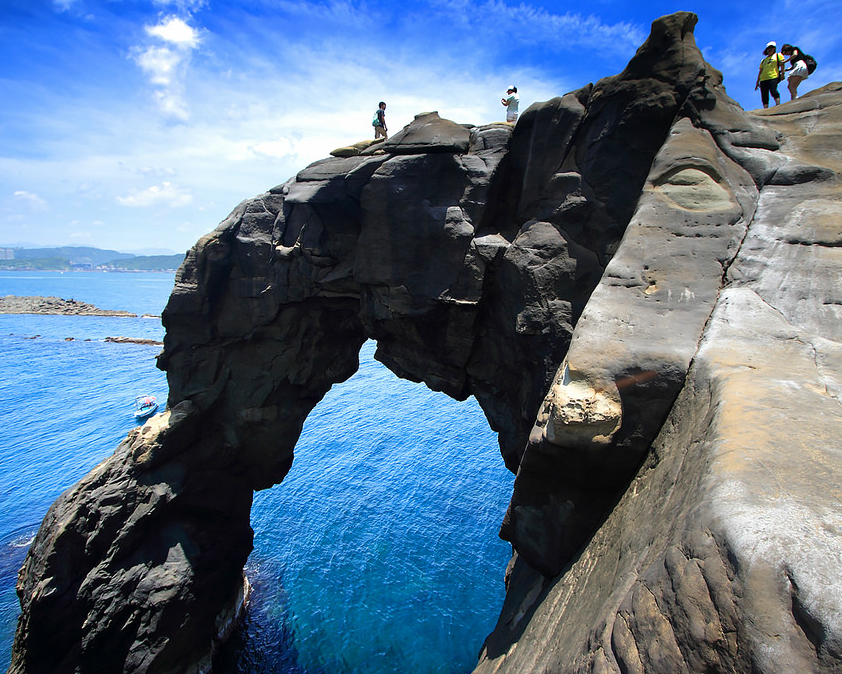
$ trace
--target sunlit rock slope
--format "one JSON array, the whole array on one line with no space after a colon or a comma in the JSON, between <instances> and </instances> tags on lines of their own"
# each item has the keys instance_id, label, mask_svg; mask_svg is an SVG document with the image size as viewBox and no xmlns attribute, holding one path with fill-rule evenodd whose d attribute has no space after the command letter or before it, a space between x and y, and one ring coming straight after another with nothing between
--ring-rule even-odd
<instances>
[{"instance_id":1,"label":"sunlit rock slope","mask_svg":"<svg viewBox=\"0 0 842 674\"><path fill-rule=\"evenodd\" d=\"M461 125L427 112L383 144L350 146L240 206L189 252L163 317L168 333L159 363L169 377L168 411L128 436L114 454L52 506L27 557L18 585L22 608L10 673L209 671L214 649L234 621L246 591L242 571L253 541L248 517L253 493L285 478L304 419L331 386L354 373L362 341L377 339L377 357L397 374L461 399L474 394L497 434L503 461L518 476L500 534L515 547L501 619L481 652L477 672L701 673L842 671L842 422L842 201L842 85L832 85L764 113L747 114L725 95L720 73L705 63L692 38L696 16L680 12L653 22L651 35L622 73L528 109L516 125Z\"/></svg>"}]
</instances>

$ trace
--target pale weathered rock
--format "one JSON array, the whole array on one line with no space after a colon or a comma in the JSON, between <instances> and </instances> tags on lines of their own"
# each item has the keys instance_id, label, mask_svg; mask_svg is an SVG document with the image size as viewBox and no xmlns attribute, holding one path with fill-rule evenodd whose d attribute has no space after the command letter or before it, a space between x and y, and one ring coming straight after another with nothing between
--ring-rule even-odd
<instances>
[{"instance_id":1,"label":"pale weathered rock","mask_svg":"<svg viewBox=\"0 0 842 674\"><path fill-rule=\"evenodd\" d=\"M374 140L361 141L344 147L338 148L330 152L331 156L340 157L346 157L357 156L365 151L372 150L372 151L376 150L378 145L382 143L384 139L378 139Z\"/></svg>"},{"instance_id":2,"label":"pale weathered rock","mask_svg":"<svg viewBox=\"0 0 842 674\"><path fill-rule=\"evenodd\" d=\"M243 565L251 548L251 494L285 478L304 419L332 385L353 375L363 340L377 339L377 357L398 374L459 398L475 395L499 436L501 453L518 478L500 534L515 547L501 619L483 649L477 672L829 672L842 670L842 596L837 575L841 559L842 395L840 197L842 84L758 115L747 115L723 92L721 75L705 63L693 40L694 14L680 13L654 21L651 35L622 73L526 110L517 125L463 126L427 112L382 145L385 153L326 158L238 208L188 253L163 316L167 332L159 364L169 375L169 411L130 435L114 454L51 507L29 553L18 584L22 607L10 673L202 671L244 599Z\"/></svg>"},{"instance_id":3,"label":"pale weathered rock","mask_svg":"<svg viewBox=\"0 0 842 674\"><path fill-rule=\"evenodd\" d=\"M725 182L744 212L730 228L746 228L734 245L716 241L729 224L728 200L705 179L689 181L706 188L689 194L658 189L660 154L627 235L576 328L568 359L610 391L625 363L648 363L655 375L619 394L624 416L632 396L641 396L633 422L642 437L625 442L625 449L644 446L657 434L642 467L617 505L559 576L549 579L517 557L510 574L506 604L494 634L487 640L477 672L839 672L842 666L842 598L838 568L842 557L842 448L838 431L842 424L842 284L840 181L842 154L830 137L842 120L842 85L835 84L762 115L771 129L783 131L780 150L756 193L737 171ZM630 257L653 276L609 273L640 225L657 224L646 203L653 197L671 199L700 225L720 233L689 240L692 259L678 253L669 258L668 272L690 262L687 276L663 283L664 260L653 266L651 254ZM623 444L620 429L607 445L618 450L612 458L601 438L553 449L546 439L565 378L551 395L521 467L520 482L533 453L550 452L579 467L571 455L582 452L596 472L576 474L603 487L592 453L603 452L609 470ZM548 539L552 516L557 530L576 517L576 492L546 479L545 505L509 515L522 530ZM644 389L684 362L687 377L668 388L681 390L663 425L648 418L668 406ZM702 263L712 251L721 261L722 289L704 301ZM647 311L644 295L654 282L654 295L673 288L670 311ZM682 306L675 282L693 291L695 308ZM549 565L545 548L535 545L536 568ZM606 325L616 345L604 357L596 350L606 345ZM657 237L664 253L677 243L672 237ZM799 184L797 189L781 187L780 171L795 165L782 185ZM610 288L622 295L606 308ZM704 306L712 308L709 318L695 317ZM831 141L816 148L811 135ZM698 208L704 203L718 205L714 211Z\"/></svg>"}]
</instances>

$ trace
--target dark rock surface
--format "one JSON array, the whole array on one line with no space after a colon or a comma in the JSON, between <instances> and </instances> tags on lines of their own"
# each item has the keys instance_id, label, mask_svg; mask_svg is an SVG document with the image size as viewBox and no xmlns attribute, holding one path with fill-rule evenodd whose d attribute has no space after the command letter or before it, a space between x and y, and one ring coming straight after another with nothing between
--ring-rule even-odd
<instances>
[{"instance_id":1,"label":"dark rock surface","mask_svg":"<svg viewBox=\"0 0 842 674\"><path fill-rule=\"evenodd\" d=\"M440 117L437 112L417 114L413 123L385 141L381 149L392 154L421 154L442 152L463 154L468 151L470 137L469 128Z\"/></svg>"},{"instance_id":2,"label":"dark rock surface","mask_svg":"<svg viewBox=\"0 0 842 674\"><path fill-rule=\"evenodd\" d=\"M755 116L744 113L724 92L721 75L704 61L693 40L694 14L680 13L654 21L651 35L622 73L526 110L517 124L468 127L425 113L385 143L317 162L287 182L245 202L188 253L163 317L167 332L159 363L169 377L168 411L131 433L117 451L51 507L26 559L18 584L22 608L10 672L204 672L247 592L241 571L253 541L248 519L252 493L284 479L305 418L332 385L352 376L363 340L377 339L377 358L399 375L461 399L474 394L499 437L502 458L518 478L501 533L515 547L501 619L482 651L477 672L826 672L842 670L842 594L837 576L842 554L841 346L839 190L842 84Z\"/></svg>"}]
</instances>

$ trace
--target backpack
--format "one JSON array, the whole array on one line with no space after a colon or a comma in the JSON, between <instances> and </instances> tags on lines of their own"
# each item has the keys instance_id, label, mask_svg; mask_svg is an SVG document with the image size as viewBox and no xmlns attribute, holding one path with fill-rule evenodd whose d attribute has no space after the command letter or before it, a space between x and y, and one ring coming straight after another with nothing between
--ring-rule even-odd
<instances>
[{"instance_id":1,"label":"backpack","mask_svg":"<svg viewBox=\"0 0 842 674\"><path fill-rule=\"evenodd\" d=\"M372 126L380 126L380 123L378 115L379 110L374 112L374 117L372 122Z\"/></svg>"},{"instance_id":2,"label":"backpack","mask_svg":"<svg viewBox=\"0 0 842 674\"><path fill-rule=\"evenodd\" d=\"M806 66L809 74L813 74L817 67L817 62L812 56L804 54L802 59Z\"/></svg>"}]
</instances>

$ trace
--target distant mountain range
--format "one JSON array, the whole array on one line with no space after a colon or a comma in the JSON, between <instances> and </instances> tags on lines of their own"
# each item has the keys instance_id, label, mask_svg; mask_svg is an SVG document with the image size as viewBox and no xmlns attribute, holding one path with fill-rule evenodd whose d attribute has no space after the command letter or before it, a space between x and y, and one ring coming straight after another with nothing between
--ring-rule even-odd
<instances>
[{"instance_id":1,"label":"distant mountain range","mask_svg":"<svg viewBox=\"0 0 842 674\"><path fill-rule=\"evenodd\" d=\"M137 255L111 250L80 246L57 247L30 248L24 247L0 247L0 269L11 270L50 270L99 269L141 271L175 271L184 259L184 254L156 255Z\"/></svg>"}]
</instances>

